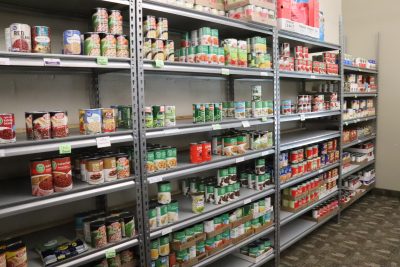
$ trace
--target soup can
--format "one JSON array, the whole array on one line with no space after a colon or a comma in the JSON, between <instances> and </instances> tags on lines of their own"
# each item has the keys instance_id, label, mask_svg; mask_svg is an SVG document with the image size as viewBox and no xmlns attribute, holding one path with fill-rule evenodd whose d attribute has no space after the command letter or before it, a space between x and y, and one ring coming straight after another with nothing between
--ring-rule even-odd
<instances>
[{"instance_id":1,"label":"soup can","mask_svg":"<svg viewBox=\"0 0 400 267\"><path fill-rule=\"evenodd\" d=\"M10 31L11 51L14 52L31 52L31 29L29 25L25 24L18 23L14 23L10 25Z\"/></svg>"},{"instance_id":2,"label":"soup can","mask_svg":"<svg viewBox=\"0 0 400 267\"><path fill-rule=\"evenodd\" d=\"M32 52L35 53L51 53L51 35L50 28L46 26L33 26L32 29Z\"/></svg>"},{"instance_id":3,"label":"soup can","mask_svg":"<svg viewBox=\"0 0 400 267\"><path fill-rule=\"evenodd\" d=\"M67 111L50 111L51 131L51 137L54 138L58 138L67 137L69 134L68 122L68 118Z\"/></svg>"},{"instance_id":4,"label":"soup can","mask_svg":"<svg viewBox=\"0 0 400 267\"><path fill-rule=\"evenodd\" d=\"M109 32L108 23L108 13L106 8L95 8L93 13L92 16L92 21L93 31L96 32L106 33Z\"/></svg>"},{"instance_id":5,"label":"soup can","mask_svg":"<svg viewBox=\"0 0 400 267\"><path fill-rule=\"evenodd\" d=\"M80 55L82 51L81 42L81 34L79 30L65 30L63 34L63 54L74 55Z\"/></svg>"}]
</instances>

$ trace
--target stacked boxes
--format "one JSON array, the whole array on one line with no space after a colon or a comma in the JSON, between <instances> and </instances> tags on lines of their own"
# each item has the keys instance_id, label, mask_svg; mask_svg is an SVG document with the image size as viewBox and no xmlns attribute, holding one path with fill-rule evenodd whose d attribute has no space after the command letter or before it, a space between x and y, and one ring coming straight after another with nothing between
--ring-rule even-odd
<instances>
[{"instance_id":1,"label":"stacked boxes","mask_svg":"<svg viewBox=\"0 0 400 267\"><path fill-rule=\"evenodd\" d=\"M239 19L240 20L256 22L274 26L276 26L276 9L275 0L227 0L225 4L225 9L229 18Z\"/></svg>"}]
</instances>

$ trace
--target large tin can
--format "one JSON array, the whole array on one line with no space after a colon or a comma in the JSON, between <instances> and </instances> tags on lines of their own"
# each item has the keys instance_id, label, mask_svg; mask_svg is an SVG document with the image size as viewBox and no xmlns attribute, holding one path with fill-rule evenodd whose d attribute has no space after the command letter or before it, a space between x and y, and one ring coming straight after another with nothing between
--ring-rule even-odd
<instances>
[{"instance_id":1,"label":"large tin can","mask_svg":"<svg viewBox=\"0 0 400 267\"><path fill-rule=\"evenodd\" d=\"M67 137L69 134L68 121L68 115L67 111L50 111L51 129L51 137L54 138L58 138Z\"/></svg>"},{"instance_id":2,"label":"large tin can","mask_svg":"<svg viewBox=\"0 0 400 267\"><path fill-rule=\"evenodd\" d=\"M168 38L168 20L165 18L159 17L158 19L157 17L156 32L156 38L162 39L163 40L167 40Z\"/></svg>"},{"instance_id":3,"label":"large tin can","mask_svg":"<svg viewBox=\"0 0 400 267\"><path fill-rule=\"evenodd\" d=\"M174 54L174 41L172 40L165 40L164 48L164 52L165 60L167 61L174 62L175 59Z\"/></svg>"},{"instance_id":4,"label":"large tin can","mask_svg":"<svg viewBox=\"0 0 400 267\"><path fill-rule=\"evenodd\" d=\"M84 55L93 56L100 56L100 37L98 33L92 32L88 32L84 34Z\"/></svg>"},{"instance_id":5,"label":"large tin can","mask_svg":"<svg viewBox=\"0 0 400 267\"><path fill-rule=\"evenodd\" d=\"M102 123L102 113L101 109L85 109L85 112L83 116L83 122L84 126L85 134L96 134L101 133Z\"/></svg>"},{"instance_id":6,"label":"large tin can","mask_svg":"<svg viewBox=\"0 0 400 267\"><path fill-rule=\"evenodd\" d=\"M190 146L190 162L193 163L202 163L203 161L202 152L203 154L203 149L202 144L195 143L191 143Z\"/></svg>"},{"instance_id":7,"label":"large tin can","mask_svg":"<svg viewBox=\"0 0 400 267\"><path fill-rule=\"evenodd\" d=\"M128 58L130 54L129 49L129 41L126 35L117 35L116 38L116 55L117 57Z\"/></svg>"},{"instance_id":8,"label":"large tin can","mask_svg":"<svg viewBox=\"0 0 400 267\"><path fill-rule=\"evenodd\" d=\"M143 44L143 48L144 58L145 59L151 60L152 58L152 39L150 38L144 38Z\"/></svg>"},{"instance_id":9,"label":"large tin can","mask_svg":"<svg viewBox=\"0 0 400 267\"><path fill-rule=\"evenodd\" d=\"M123 18L120 10L109 10L108 13L108 28L110 33L115 34L123 34Z\"/></svg>"},{"instance_id":10,"label":"large tin can","mask_svg":"<svg viewBox=\"0 0 400 267\"><path fill-rule=\"evenodd\" d=\"M102 115L102 132L105 133L110 132L114 132L116 131L115 116L116 115L113 108L103 108L101 109Z\"/></svg>"},{"instance_id":11,"label":"large tin can","mask_svg":"<svg viewBox=\"0 0 400 267\"><path fill-rule=\"evenodd\" d=\"M32 194L35 196L44 196L52 194L54 191L53 186L52 169L50 160L44 160L38 159L40 160L32 160L30 163L30 170L32 190Z\"/></svg>"},{"instance_id":12,"label":"large tin can","mask_svg":"<svg viewBox=\"0 0 400 267\"><path fill-rule=\"evenodd\" d=\"M144 37L147 38L156 38L156 28L157 30L156 23L156 18L153 16L147 15L144 20L143 27L144 33Z\"/></svg>"},{"instance_id":13,"label":"large tin can","mask_svg":"<svg viewBox=\"0 0 400 267\"><path fill-rule=\"evenodd\" d=\"M33 26L32 29L32 52L35 53L51 53L51 35L50 28L46 26Z\"/></svg>"},{"instance_id":14,"label":"large tin can","mask_svg":"<svg viewBox=\"0 0 400 267\"><path fill-rule=\"evenodd\" d=\"M76 55L80 55L82 51L81 42L81 35L80 31L76 30L65 30L63 34L63 53L65 54Z\"/></svg>"},{"instance_id":15,"label":"large tin can","mask_svg":"<svg viewBox=\"0 0 400 267\"><path fill-rule=\"evenodd\" d=\"M165 56L164 55L164 41L161 39L153 39L152 42L152 59L155 60L164 60Z\"/></svg>"},{"instance_id":16,"label":"large tin can","mask_svg":"<svg viewBox=\"0 0 400 267\"><path fill-rule=\"evenodd\" d=\"M52 171L54 187L55 192L63 192L71 190L73 186L72 177L71 162L71 158L69 157L63 157L59 158L53 158L51 163L52 165Z\"/></svg>"},{"instance_id":17,"label":"large tin can","mask_svg":"<svg viewBox=\"0 0 400 267\"><path fill-rule=\"evenodd\" d=\"M119 107L118 105L118 127L121 128L128 129L132 129L132 106L124 106L120 105Z\"/></svg>"},{"instance_id":18,"label":"large tin can","mask_svg":"<svg viewBox=\"0 0 400 267\"><path fill-rule=\"evenodd\" d=\"M32 115L32 136L34 140L50 139L51 135L51 127L50 114L47 112L33 112Z\"/></svg>"},{"instance_id":19,"label":"large tin can","mask_svg":"<svg viewBox=\"0 0 400 267\"><path fill-rule=\"evenodd\" d=\"M105 33L109 32L108 23L108 14L107 9L103 8L95 8L92 17L92 22L93 30L94 32Z\"/></svg>"},{"instance_id":20,"label":"large tin can","mask_svg":"<svg viewBox=\"0 0 400 267\"><path fill-rule=\"evenodd\" d=\"M112 57L116 57L116 39L114 35L113 34L105 33L101 33L100 36L100 52L101 56Z\"/></svg>"},{"instance_id":21,"label":"large tin can","mask_svg":"<svg viewBox=\"0 0 400 267\"><path fill-rule=\"evenodd\" d=\"M193 123L198 123L205 122L205 105L203 104L193 104L193 108L192 106L193 112Z\"/></svg>"},{"instance_id":22,"label":"large tin can","mask_svg":"<svg viewBox=\"0 0 400 267\"><path fill-rule=\"evenodd\" d=\"M15 130L16 130L14 114L10 113L0 113L0 144L3 143L11 143L16 141L16 134Z\"/></svg>"},{"instance_id":23,"label":"large tin can","mask_svg":"<svg viewBox=\"0 0 400 267\"><path fill-rule=\"evenodd\" d=\"M29 25L25 24L18 23L14 23L10 25L11 52L31 52L31 29Z\"/></svg>"}]
</instances>

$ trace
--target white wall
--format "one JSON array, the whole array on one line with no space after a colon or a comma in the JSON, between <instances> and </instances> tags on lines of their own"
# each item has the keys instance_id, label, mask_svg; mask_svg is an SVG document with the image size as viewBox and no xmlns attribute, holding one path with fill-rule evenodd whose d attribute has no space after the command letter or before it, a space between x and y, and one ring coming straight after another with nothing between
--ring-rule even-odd
<instances>
[{"instance_id":1,"label":"white wall","mask_svg":"<svg viewBox=\"0 0 400 267\"><path fill-rule=\"evenodd\" d=\"M324 13L325 21L325 39L327 42L339 44L340 43L339 32L339 19L342 14L342 0L320 0L320 10Z\"/></svg>"},{"instance_id":2,"label":"white wall","mask_svg":"<svg viewBox=\"0 0 400 267\"><path fill-rule=\"evenodd\" d=\"M397 31L400 20L399 12L400 8L400 2L397 0L389 0L371 1L357 0L345 0L343 3L343 9L345 24L345 31L347 38L347 52L355 56L360 56L370 58L377 58L377 52L379 51L379 88L378 109L378 127L377 150L377 187L385 189L400 191L400 179L398 175L398 164L400 149L400 125L396 109L399 105L400 93L398 89L398 62L400 62L400 54L397 52L400 39ZM380 36L379 50L377 45L378 32Z\"/></svg>"}]
</instances>

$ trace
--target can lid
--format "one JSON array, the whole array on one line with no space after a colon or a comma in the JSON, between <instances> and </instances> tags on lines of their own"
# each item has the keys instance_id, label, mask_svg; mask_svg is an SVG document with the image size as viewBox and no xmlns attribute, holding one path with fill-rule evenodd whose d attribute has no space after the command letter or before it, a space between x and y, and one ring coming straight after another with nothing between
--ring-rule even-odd
<instances>
[{"instance_id":1,"label":"can lid","mask_svg":"<svg viewBox=\"0 0 400 267\"><path fill-rule=\"evenodd\" d=\"M119 221L119 216L111 215L113 216L106 217L105 221L106 223L110 223Z\"/></svg>"},{"instance_id":2,"label":"can lid","mask_svg":"<svg viewBox=\"0 0 400 267\"><path fill-rule=\"evenodd\" d=\"M97 228L101 226L104 226L105 224L105 223L104 219L100 219L98 220L97 220L91 223L90 226L92 228Z\"/></svg>"}]
</instances>

